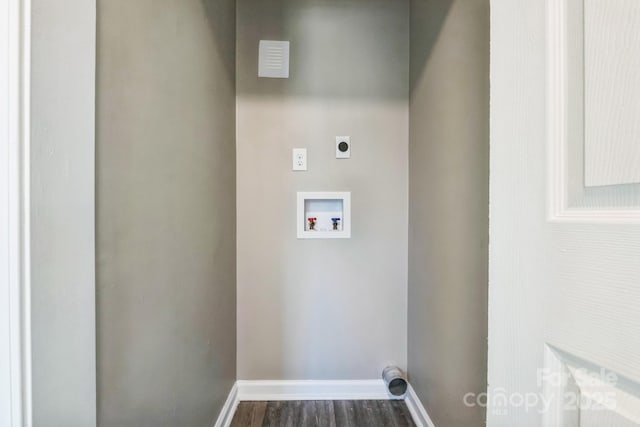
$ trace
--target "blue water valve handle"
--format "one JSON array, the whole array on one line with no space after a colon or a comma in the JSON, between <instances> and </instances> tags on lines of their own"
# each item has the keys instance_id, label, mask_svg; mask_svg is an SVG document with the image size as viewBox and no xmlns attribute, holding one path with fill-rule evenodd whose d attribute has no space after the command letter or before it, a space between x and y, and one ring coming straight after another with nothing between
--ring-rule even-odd
<instances>
[{"instance_id":1,"label":"blue water valve handle","mask_svg":"<svg viewBox=\"0 0 640 427\"><path fill-rule=\"evenodd\" d=\"M331 218L333 225L333 230L338 230L338 221L340 221L340 218Z\"/></svg>"}]
</instances>

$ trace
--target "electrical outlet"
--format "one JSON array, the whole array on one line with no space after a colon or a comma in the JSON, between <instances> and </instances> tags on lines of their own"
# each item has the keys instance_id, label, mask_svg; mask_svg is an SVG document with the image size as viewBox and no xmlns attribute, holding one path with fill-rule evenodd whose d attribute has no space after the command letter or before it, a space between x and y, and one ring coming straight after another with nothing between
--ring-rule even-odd
<instances>
[{"instance_id":1,"label":"electrical outlet","mask_svg":"<svg viewBox=\"0 0 640 427\"><path fill-rule=\"evenodd\" d=\"M292 162L293 160L292 169L294 171L307 171L307 148L293 148Z\"/></svg>"}]
</instances>

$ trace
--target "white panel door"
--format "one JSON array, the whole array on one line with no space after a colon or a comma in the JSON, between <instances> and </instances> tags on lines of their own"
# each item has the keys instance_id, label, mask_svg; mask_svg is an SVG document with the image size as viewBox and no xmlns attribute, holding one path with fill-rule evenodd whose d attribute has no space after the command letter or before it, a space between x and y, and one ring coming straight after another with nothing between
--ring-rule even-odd
<instances>
[{"instance_id":1,"label":"white panel door","mask_svg":"<svg viewBox=\"0 0 640 427\"><path fill-rule=\"evenodd\" d=\"M629 27L640 33L639 0L491 0L491 177L488 396L480 398L466 397L465 404L487 404L488 426L523 427L640 426L640 186L633 183L640 169L639 163L629 162L640 141L620 138L633 136L640 119L640 103L628 94L640 93L638 37L628 34ZM601 152L595 155L588 149L595 140ZM618 103L610 96L618 92L626 101ZM608 186L590 187L605 182ZM608 130L619 133L610 137Z\"/></svg>"}]
</instances>

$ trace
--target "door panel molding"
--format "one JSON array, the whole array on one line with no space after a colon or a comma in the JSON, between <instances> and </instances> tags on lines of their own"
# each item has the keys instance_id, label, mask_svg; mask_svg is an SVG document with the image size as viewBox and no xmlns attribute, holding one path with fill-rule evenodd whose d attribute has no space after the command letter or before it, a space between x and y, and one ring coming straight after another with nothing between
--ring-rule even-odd
<instances>
[{"instance_id":1,"label":"door panel molding","mask_svg":"<svg viewBox=\"0 0 640 427\"><path fill-rule=\"evenodd\" d=\"M604 367L585 360L546 343L545 348L545 369L540 375L543 386L544 401L549 403L549 410L543 414L543 427L578 427L582 425L603 425L634 426L640 424L640 384Z\"/></svg>"},{"instance_id":2,"label":"door panel molding","mask_svg":"<svg viewBox=\"0 0 640 427\"><path fill-rule=\"evenodd\" d=\"M580 71L584 64L583 40L584 36L584 28L580 26L583 20L584 12L584 0L547 0L547 106L548 222L620 223L640 223L640 185L617 185L585 190L583 178L577 184L573 178L584 175L584 70Z\"/></svg>"}]
</instances>

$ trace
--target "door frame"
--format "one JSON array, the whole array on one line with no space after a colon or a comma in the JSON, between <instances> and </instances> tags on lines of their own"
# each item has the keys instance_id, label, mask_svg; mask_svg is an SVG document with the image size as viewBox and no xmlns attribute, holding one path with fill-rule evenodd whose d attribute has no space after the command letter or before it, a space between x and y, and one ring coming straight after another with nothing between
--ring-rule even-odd
<instances>
[{"instance_id":1,"label":"door frame","mask_svg":"<svg viewBox=\"0 0 640 427\"><path fill-rule=\"evenodd\" d=\"M0 318L0 327L3 331L0 346L9 350L0 354L0 367L6 374L7 381L3 381L1 393L8 401L1 403L8 410L9 427L28 427L32 426L31 411L31 339L30 316L30 211L29 203L30 175L29 161L30 109L30 0L6 0L0 8L0 19L3 29L0 35L0 54L3 58L3 68L0 72L0 99L6 100L0 108L0 160L4 173L0 174L0 194L2 198L0 217L0 234L7 244L0 251L0 304L2 308Z\"/></svg>"}]
</instances>

